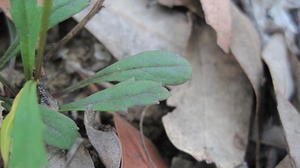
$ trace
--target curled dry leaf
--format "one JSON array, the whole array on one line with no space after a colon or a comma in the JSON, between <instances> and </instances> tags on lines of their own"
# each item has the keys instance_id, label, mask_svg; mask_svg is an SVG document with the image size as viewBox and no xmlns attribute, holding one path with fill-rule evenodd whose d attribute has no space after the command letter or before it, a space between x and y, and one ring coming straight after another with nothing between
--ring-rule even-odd
<instances>
[{"instance_id":1,"label":"curled dry leaf","mask_svg":"<svg viewBox=\"0 0 300 168\"><path fill-rule=\"evenodd\" d=\"M171 96L168 101L168 104L177 108L174 111L163 117L163 123L168 136L173 144L179 149L190 154L198 160L205 160L209 162L215 162L218 167L223 168L232 168L242 163L243 161L248 139L249 125L250 115L252 110L253 96L251 86L245 75L232 55L224 55L217 45L214 32L206 25L199 26L195 25L193 32L190 39L186 53L186 57L192 65L193 71L192 79L186 83L173 89Z\"/></svg>"},{"instance_id":2,"label":"curled dry leaf","mask_svg":"<svg viewBox=\"0 0 300 168\"><path fill-rule=\"evenodd\" d=\"M229 0L200 0L205 16L206 23L213 27L217 34L217 42L220 47L227 53L229 52L230 43L232 31L232 26L231 5L231 1Z\"/></svg>"},{"instance_id":3,"label":"curled dry leaf","mask_svg":"<svg viewBox=\"0 0 300 168\"><path fill-rule=\"evenodd\" d=\"M121 147L119 139L115 132L113 130L103 131L98 130L93 127L94 118L95 116L93 111L89 110L85 112L84 122L88 137L91 143L94 147L99 155L99 156L106 167L107 168L118 168L120 167L121 157Z\"/></svg>"},{"instance_id":4,"label":"curled dry leaf","mask_svg":"<svg viewBox=\"0 0 300 168\"><path fill-rule=\"evenodd\" d=\"M279 34L272 36L265 48L262 54L262 57L268 66L271 73L274 87L276 93L279 92L286 98L289 99L292 95L294 91L294 82L292 78L291 67L288 55L287 50L283 36Z\"/></svg>"},{"instance_id":5,"label":"curled dry leaf","mask_svg":"<svg viewBox=\"0 0 300 168\"><path fill-rule=\"evenodd\" d=\"M122 119L118 114L114 113L112 113L114 118L114 121L121 144L122 148L122 162L121 167L124 168L154 168L152 167L161 168L166 168L168 167L161 157L156 148L149 139L145 137L145 147L145 149L142 141L139 131L128 123L128 122ZM147 151L144 150L146 149Z\"/></svg>"},{"instance_id":6,"label":"curled dry leaf","mask_svg":"<svg viewBox=\"0 0 300 168\"><path fill-rule=\"evenodd\" d=\"M286 139L289 149L289 153L291 157L293 163L295 167L300 167L300 143L299 145L300 137L300 114L291 103L289 99L293 93L293 82L289 59L288 61L287 51L284 40L282 36L278 34L273 36L268 43L265 48L263 52L263 58L267 65L270 71L273 83L277 101L277 107L282 125L285 133Z\"/></svg>"},{"instance_id":7,"label":"curled dry leaf","mask_svg":"<svg viewBox=\"0 0 300 168\"><path fill-rule=\"evenodd\" d=\"M167 50L176 53L180 53L184 50L190 31L190 27L187 18L184 14L161 8L157 5L153 4L146 0L133 1L131 0L110 0L104 2L104 8L87 23L86 27L98 40L102 42L107 49L118 59L148 50ZM90 7L73 17L77 20L81 20L85 16L94 3L91 3ZM129 10L123 10L125 9L131 9Z\"/></svg>"}]
</instances>

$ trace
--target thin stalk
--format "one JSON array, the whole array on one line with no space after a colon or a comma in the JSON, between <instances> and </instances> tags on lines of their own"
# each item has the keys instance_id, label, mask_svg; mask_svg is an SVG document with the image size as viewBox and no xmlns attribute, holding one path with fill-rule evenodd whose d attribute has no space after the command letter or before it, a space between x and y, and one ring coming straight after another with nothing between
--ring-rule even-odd
<instances>
[{"instance_id":1,"label":"thin stalk","mask_svg":"<svg viewBox=\"0 0 300 168\"><path fill-rule=\"evenodd\" d=\"M71 39L81 30L82 30L89 20L90 20L101 10L103 6L104 0L97 0L93 7L92 8L89 12L74 28L55 45L54 44L53 48L48 51L45 56L46 60L50 58L58 49L64 45Z\"/></svg>"},{"instance_id":2,"label":"thin stalk","mask_svg":"<svg viewBox=\"0 0 300 168\"><path fill-rule=\"evenodd\" d=\"M9 47L4 54L0 59L0 69L2 69L10 59L16 56L20 50L19 39L17 36L12 43L11 43Z\"/></svg>"},{"instance_id":3,"label":"thin stalk","mask_svg":"<svg viewBox=\"0 0 300 168\"><path fill-rule=\"evenodd\" d=\"M16 89L11 85L10 84L1 74L0 76L0 81L8 90L12 95L16 95L17 93Z\"/></svg>"},{"instance_id":4,"label":"thin stalk","mask_svg":"<svg viewBox=\"0 0 300 168\"><path fill-rule=\"evenodd\" d=\"M38 46L37 57L36 71L36 75L35 78L38 79L40 78L41 74L41 70L43 63L43 57L46 41L47 36L48 24L49 17L51 13L52 4L52 0L44 0L42 15L41 26L39 36L40 37Z\"/></svg>"},{"instance_id":5,"label":"thin stalk","mask_svg":"<svg viewBox=\"0 0 300 168\"><path fill-rule=\"evenodd\" d=\"M15 26L11 20L7 17L6 16L6 21L9 32L10 38L10 44L12 44L15 40L17 37L17 31ZM16 57L15 56L11 58L9 62L9 70L12 70L14 67L16 61ZM10 77L9 78L10 80Z\"/></svg>"},{"instance_id":6,"label":"thin stalk","mask_svg":"<svg viewBox=\"0 0 300 168\"><path fill-rule=\"evenodd\" d=\"M16 37L17 35L16 29L14 25L11 20L7 17L6 18L6 22L9 32L10 39L10 43L12 43Z\"/></svg>"}]
</instances>

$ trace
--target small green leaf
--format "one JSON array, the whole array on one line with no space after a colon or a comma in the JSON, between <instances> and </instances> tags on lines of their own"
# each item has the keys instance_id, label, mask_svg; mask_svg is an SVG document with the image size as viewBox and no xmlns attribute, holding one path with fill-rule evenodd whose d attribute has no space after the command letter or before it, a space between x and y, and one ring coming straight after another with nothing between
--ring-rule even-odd
<instances>
[{"instance_id":1,"label":"small green leaf","mask_svg":"<svg viewBox=\"0 0 300 168\"><path fill-rule=\"evenodd\" d=\"M79 110L86 110L88 105L93 105L93 110L102 111L126 111L128 107L139 105L144 105L157 103L159 101L165 99L169 96L169 92L159 83L151 81L138 81L130 80L121 83L105 90L96 93L90 96L75 102L65 105L61 106L60 111Z\"/></svg>"},{"instance_id":2,"label":"small green leaf","mask_svg":"<svg viewBox=\"0 0 300 168\"><path fill-rule=\"evenodd\" d=\"M88 85L92 83L107 81L124 81L134 77L137 80L149 80L163 83L169 85L175 85L183 83L190 78L192 72L190 64L183 58L172 53L163 51L150 51L128 57L106 68L92 76L66 89L65 92L68 92Z\"/></svg>"},{"instance_id":3,"label":"small green leaf","mask_svg":"<svg viewBox=\"0 0 300 168\"><path fill-rule=\"evenodd\" d=\"M16 26L17 31L20 38L20 46L23 63L24 69L25 77L28 81L32 76L34 66L35 62L35 49L38 38L39 29L40 25L40 8L37 4L37 0L11 0L11 13Z\"/></svg>"},{"instance_id":4,"label":"small green leaf","mask_svg":"<svg viewBox=\"0 0 300 168\"><path fill-rule=\"evenodd\" d=\"M37 101L37 83L34 81L28 81L21 90L18 94L13 103L12 110L4 120L3 123L3 127L1 130L1 147L6 147L3 149L1 148L2 156L6 159L5 163L8 168L39 168L46 165L47 161L47 157L43 141L43 132L44 126L40 114L40 108ZM9 157L7 156L7 152L9 152Z\"/></svg>"},{"instance_id":5,"label":"small green leaf","mask_svg":"<svg viewBox=\"0 0 300 168\"><path fill-rule=\"evenodd\" d=\"M49 27L52 27L60 22L64 21L65 19L69 18L80 11L84 8L89 4L89 1L87 0L55 0L53 1L52 14L49 19Z\"/></svg>"},{"instance_id":6,"label":"small green leaf","mask_svg":"<svg viewBox=\"0 0 300 168\"><path fill-rule=\"evenodd\" d=\"M74 121L62 114L55 111L53 111L45 107L41 106L41 113L43 121L46 127L44 131L44 140L45 140L47 144L64 149L69 149L74 143L77 137L79 137L78 128Z\"/></svg>"}]
</instances>

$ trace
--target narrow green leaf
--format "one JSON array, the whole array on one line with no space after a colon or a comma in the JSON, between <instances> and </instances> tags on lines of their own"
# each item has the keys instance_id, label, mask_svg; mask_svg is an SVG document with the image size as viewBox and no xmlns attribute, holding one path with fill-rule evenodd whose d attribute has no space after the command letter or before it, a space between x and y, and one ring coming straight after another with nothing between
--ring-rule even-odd
<instances>
[{"instance_id":1,"label":"narrow green leaf","mask_svg":"<svg viewBox=\"0 0 300 168\"><path fill-rule=\"evenodd\" d=\"M49 19L48 27L49 29L56 25L57 24L69 18L83 9L88 6L89 2L88 0L54 0L51 15ZM3 57L0 58L0 70L11 58L15 57L20 50L20 39L15 39L6 52Z\"/></svg>"},{"instance_id":2,"label":"narrow green leaf","mask_svg":"<svg viewBox=\"0 0 300 168\"><path fill-rule=\"evenodd\" d=\"M60 111L79 110L86 110L88 105L93 105L93 110L102 111L126 111L128 107L138 105L142 105L153 104L161 100L165 99L169 96L169 92L159 83L151 81L138 81L130 80L121 83L105 90L96 93L90 96L75 102L65 105L61 106Z\"/></svg>"},{"instance_id":3,"label":"narrow green leaf","mask_svg":"<svg viewBox=\"0 0 300 168\"><path fill-rule=\"evenodd\" d=\"M52 14L49 19L49 27L52 27L60 22L64 21L65 19L69 18L80 11L84 8L89 4L89 1L87 0L53 0Z\"/></svg>"},{"instance_id":4,"label":"narrow green leaf","mask_svg":"<svg viewBox=\"0 0 300 168\"><path fill-rule=\"evenodd\" d=\"M11 131L13 124L13 120L15 116L17 104L18 104L23 91L21 90L18 94L13 101L14 102L12 106L12 108L7 116L4 118L1 129L0 138L1 152L2 158L4 162L4 166L7 167L8 162L10 153L11 145ZM9 102L11 101L4 98L0 100L6 100Z\"/></svg>"},{"instance_id":5,"label":"narrow green leaf","mask_svg":"<svg viewBox=\"0 0 300 168\"><path fill-rule=\"evenodd\" d=\"M18 34L20 38L20 46L23 63L24 69L25 78L28 80L32 77L33 70L35 62L35 49L38 38L39 29L40 25L40 8L37 4L37 0L11 0L11 13L17 29Z\"/></svg>"},{"instance_id":6,"label":"narrow green leaf","mask_svg":"<svg viewBox=\"0 0 300 168\"><path fill-rule=\"evenodd\" d=\"M12 58L16 56L20 49L19 40L19 38L14 39L13 41L2 57L0 59L0 69L2 69L7 62Z\"/></svg>"},{"instance_id":7,"label":"narrow green leaf","mask_svg":"<svg viewBox=\"0 0 300 168\"><path fill-rule=\"evenodd\" d=\"M106 68L92 76L66 89L64 92L69 92L76 89L81 88L88 85L92 83L107 81L124 81L134 77L137 80L149 80L163 83L169 85L175 85L180 84L184 82L190 78L192 70L190 64L183 58L179 56L169 52L161 51L150 51L128 57Z\"/></svg>"},{"instance_id":8,"label":"narrow green leaf","mask_svg":"<svg viewBox=\"0 0 300 168\"><path fill-rule=\"evenodd\" d=\"M11 133L6 136L11 136L11 147L10 156L8 162L8 168L40 168L46 165L47 161L47 157L43 141L43 133L44 125L43 125L40 113L40 108L38 104L37 95L37 83L34 81L29 81L25 83L23 89L19 93L16 99L13 104L12 110L9 114L15 114L11 117L13 118L11 132ZM2 140L2 134L1 137Z\"/></svg>"},{"instance_id":9,"label":"narrow green leaf","mask_svg":"<svg viewBox=\"0 0 300 168\"><path fill-rule=\"evenodd\" d=\"M78 128L74 121L62 114L55 111L53 111L45 107L41 106L41 113L43 121L46 127L44 131L44 140L45 140L47 144L64 149L67 149L71 147L74 143L77 137L79 137Z\"/></svg>"}]
</instances>

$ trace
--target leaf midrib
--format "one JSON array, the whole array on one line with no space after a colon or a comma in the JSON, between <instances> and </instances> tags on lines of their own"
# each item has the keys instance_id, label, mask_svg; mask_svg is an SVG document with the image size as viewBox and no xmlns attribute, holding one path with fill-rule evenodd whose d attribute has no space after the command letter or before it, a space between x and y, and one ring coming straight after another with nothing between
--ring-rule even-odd
<instances>
[{"instance_id":1,"label":"leaf midrib","mask_svg":"<svg viewBox=\"0 0 300 168\"><path fill-rule=\"evenodd\" d=\"M122 96L117 96L113 98L106 99L103 101L97 102L99 101L92 101L88 103L84 103L81 105L74 105L68 104L64 106L67 106L67 110L69 108L79 108L83 106L86 106L92 104L103 104L107 102L117 100L133 97L138 96L136 95L148 94L155 93L148 90L151 89L158 87L156 86L153 87L151 87L147 88L147 90L143 92L141 92L134 94L126 94ZM75 101L74 103L76 103ZM63 108L62 110L64 110Z\"/></svg>"}]
</instances>

